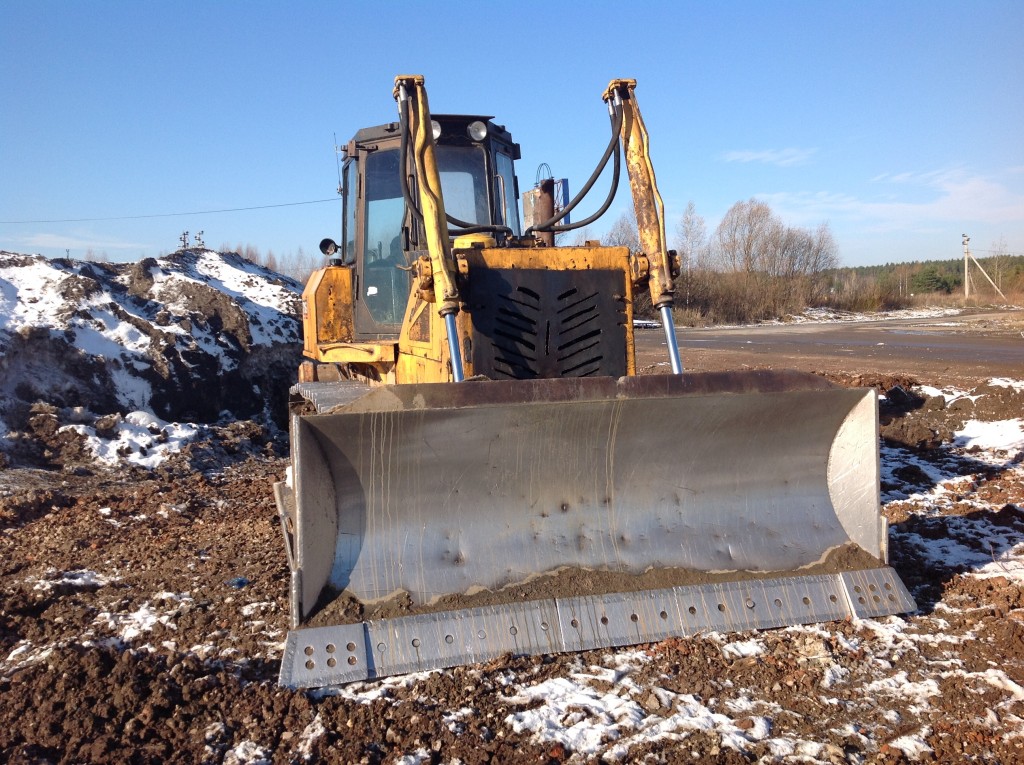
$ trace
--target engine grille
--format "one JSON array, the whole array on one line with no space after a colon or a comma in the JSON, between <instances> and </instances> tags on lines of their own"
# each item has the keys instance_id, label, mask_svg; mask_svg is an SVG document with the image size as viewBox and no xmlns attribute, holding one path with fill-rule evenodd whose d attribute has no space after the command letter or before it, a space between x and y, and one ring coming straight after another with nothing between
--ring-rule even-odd
<instances>
[{"instance_id":1,"label":"engine grille","mask_svg":"<svg viewBox=\"0 0 1024 765\"><path fill-rule=\"evenodd\" d=\"M497 379L523 379L598 376L622 376L626 374L626 346L624 273L620 270L567 270L474 268L465 294L466 306L474 321L472 355L474 373Z\"/></svg>"}]
</instances>

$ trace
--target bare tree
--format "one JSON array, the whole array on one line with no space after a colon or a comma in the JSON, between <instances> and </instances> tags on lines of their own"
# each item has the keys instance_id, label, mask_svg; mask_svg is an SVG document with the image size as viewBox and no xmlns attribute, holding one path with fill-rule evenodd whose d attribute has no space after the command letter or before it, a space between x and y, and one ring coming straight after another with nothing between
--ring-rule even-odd
<instances>
[{"instance_id":1,"label":"bare tree","mask_svg":"<svg viewBox=\"0 0 1024 765\"><path fill-rule=\"evenodd\" d=\"M752 199L745 202L737 202L726 214L716 230L715 237L715 250L717 265L721 270L738 273L752 273L765 270L767 255L766 243L774 235L773 228L779 224L767 203Z\"/></svg>"},{"instance_id":2,"label":"bare tree","mask_svg":"<svg viewBox=\"0 0 1024 765\"><path fill-rule=\"evenodd\" d=\"M97 253L91 248L86 251L85 260L90 262L103 263L109 262L109 254L105 251Z\"/></svg>"},{"instance_id":3,"label":"bare tree","mask_svg":"<svg viewBox=\"0 0 1024 765\"><path fill-rule=\"evenodd\" d=\"M840 266L838 247L827 223L821 223L812 236L812 242L811 256L807 264L806 273L815 274L835 269Z\"/></svg>"},{"instance_id":4,"label":"bare tree","mask_svg":"<svg viewBox=\"0 0 1024 765\"><path fill-rule=\"evenodd\" d=\"M557 246L571 246L580 247L584 246L586 242L595 238L589 226L584 227L573 231L556 234L555 241Z\"/></svg>"},{"instance_id":5,"label":"bare tree","mask_svg":"<svg viewBox=\"0 0 1024 765\"><path fill-rule=\"evenodd\" d=\"M290 256L286 259L282 259L281 267L280 271L287 276L294 278L301 282L305 282L314 271L321 266L322 259L319 253L307 253L301 245L295 254Z\"/></svg>"},{"instance_id":6,"label":"bare tree","mask_svg":"<svg viewBox=\"0 0 1024 765\"><path fill-rule=\"evenodd\" d=\"M683 273L687 275L692 267L700 267L705 254L707 239L706 227L704 218L697 214L694 202L690 200L678 224L676 231L676 246L681 262Z\"/></svg>"},{"instance_id":7,"label":"bare tree","mask_svg":"<svg viewBox=\"0 0 1024 765\"><path fill-rule=\"evenodd\" d=\"M896 282L896 293L899 298L905 298L910 296L910 279L912 275L912 270L910 266L906 264L899 264L894 269L894 278Z\"/></svg>"},{"instance_id":8,"label":"bare tree","mask_svg":"<svg viewBox=\"0 0 1024 765\"><path fill-rule=\"evenodd\" d=\"M1011 259L1005 237L1000 236L1000 239L992 244L992 250L993 254L987 259L990 265L992 272L992 277L998 289L1002 289L1002 285L1003 277L1010 264Z\"/></svg>"},{"instance_id":9,"label":"bare tree","mask_svg":"<svg viewBox=\"0 0 1024 765\"><path fill-rule=\"evenodd\" d=\"M627 246L631 252L638 252L640 248L638 229L634 213L630 210L624 213L617 219L603 239L603 243L607 246Z\"/></svg>"},{"instance_id":10,"label":"bare tree","mask_svg":"<svg viewBox=\"0 0 1024 765\"><path fill-rule=\"evenodd\" d=\"M676 247L681 263L681 272L676 294L682 298L682 307L689 311L693 298L705 293L707 289L701 289L705 280L702 273L707 267L707 233L704 218L697 214L694 202L690 200L678 224L676 230Z\"/></svg>"},{"instance_id":11,"label":"bare tree","mask_svg":"<svg viewBox=\"0 0 1024 765\"><path fill-rule=\"evenodd\" d=\"M716 263L721 270L774 277L810 276L838 266L838 254L835 242L827 223L823 223L815 231L785 226L766 203L752 199L746 202L738 202L729 210L716 230L714 244Z\"/></svg>"},{"instance_id":12,"label":"bare tree","mask_svg":"<svg viewBox=\"0 0 1024 765\"><path fill-rule=\"evenodd\" d=\"M719 312L736 320L742 321L784 316L788 312L796 311L822 300L829 286L823 274L838 265L838 251L828 225L824 223L815 230L786 226L764 202L752 199L734 204L716 229L711 245L713 265L723 276L715 298Z\"/></svg>"}]
</instances>

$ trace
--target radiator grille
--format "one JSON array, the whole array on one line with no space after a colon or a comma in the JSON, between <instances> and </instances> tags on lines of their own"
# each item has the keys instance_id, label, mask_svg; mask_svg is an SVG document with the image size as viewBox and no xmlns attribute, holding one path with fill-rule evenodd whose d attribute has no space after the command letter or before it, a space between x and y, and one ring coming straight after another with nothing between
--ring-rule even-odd
<instances>
[{"instance_id":1,"label":"radiator grille","mask_svg":"<svg viewBox=\"0 0 1024 765\"><path fill-rule=\"evenodd\" d=\"M474 372L498 379L525 379L606 375L618 377L626 374L626 334L623 272L618 270L559 271L536 269L500 269L476 268L472 272L465 300L474 325L473 346Z\"/></svg>"}]
</instances>

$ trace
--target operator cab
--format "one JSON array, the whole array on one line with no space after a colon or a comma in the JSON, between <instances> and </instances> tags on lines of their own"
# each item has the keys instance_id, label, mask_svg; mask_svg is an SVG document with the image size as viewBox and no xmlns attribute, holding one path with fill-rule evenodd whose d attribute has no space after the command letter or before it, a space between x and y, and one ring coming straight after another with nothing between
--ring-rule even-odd
<instances>
[{"instance_id":1,"label":"operator cab","mask_svg":"<svg viewBox=\"0 0 1024 765\"><path fill-rule=\"evenodd\" d=\"M398 337L411 288L410 266L427 246L422 225L408 208L402 191L401 134L399 122L359 130L346 148L342 174L342 242L333 253L326 239L320 248L354 270L354 326L357 341ZM432 115L432 123L438 168L449 222L449 237L482 229L500 241L521 235L514 161L520 158L520 150L504 127L493 123L490 117L473 115ZM412 172L405 170L413 200L419 200Z\"/></svg>"}]
</instances>

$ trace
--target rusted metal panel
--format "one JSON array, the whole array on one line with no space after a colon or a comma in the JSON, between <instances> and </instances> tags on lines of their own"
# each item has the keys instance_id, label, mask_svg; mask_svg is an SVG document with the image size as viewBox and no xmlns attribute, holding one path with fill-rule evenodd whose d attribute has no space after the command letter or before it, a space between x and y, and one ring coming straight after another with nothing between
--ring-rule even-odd
<instances>
[{"instance_id":1,"label":"rusted metal panel","mask_svg":"<svg viewBox=\"0 0 1024 765\"><path fill-rule=\"evenodd\" d=\"M522 194L524 225L528 230L554 217L555 210L554 187L555 183L554 179L543 179L537 187ZM546 247L554 247L554 231L534 232L537 239Z\"/></svg>"},{"instance_id":2,"label":"rusted metal panel","mask_svg":"<svg viewBox=\"0 0 1024 765\"><path fill-rule=\"evenodd\" d=\"M320 362L320 344L325 343L347 343L353 339L352 293L352 270L346 267L330 266L313 273L302 294L304 355Z\"/></svg>"},{"instance_id":3,"label":"rusted metal panel","mask_svg":"<svg viewBox=\"0 0 1024 765\"><path fill-rule=\"evenodd\" d=\"M390 343L325 343L320 345L320 361L327 363L367 363L394 362L397 354L397 342Z\"/></svg>"}]
</instances>

